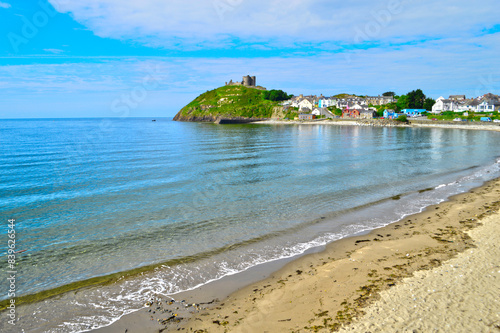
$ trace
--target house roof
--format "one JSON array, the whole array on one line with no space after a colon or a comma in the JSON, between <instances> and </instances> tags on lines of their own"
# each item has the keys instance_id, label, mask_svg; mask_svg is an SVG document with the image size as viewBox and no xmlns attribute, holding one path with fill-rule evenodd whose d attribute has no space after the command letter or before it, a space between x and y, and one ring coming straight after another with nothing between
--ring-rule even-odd
<instances>
[{"instance_id":1,"label":"house roof","mask_svg":"<svg viewBox=\"0 0 500 333\"><path fill-rule=\"evenodd\" d=\"M357 111L361 113L371 112L369 113L376 112L373 110L371 110L363 108L357 108L347 109L347 108L343 110L343 112L346 111Z\"/></svg>"},{"instance_id":2,"label":"house roof","mask_svg":"<svg viewBox=\"0 0 500 333\"><path fill-rule=\"evenodd\" d=\"M484 95L483 94L482 99L498 99L499 97L500 96L490 93L488 93Z\"/></svg>"}]
</instances>

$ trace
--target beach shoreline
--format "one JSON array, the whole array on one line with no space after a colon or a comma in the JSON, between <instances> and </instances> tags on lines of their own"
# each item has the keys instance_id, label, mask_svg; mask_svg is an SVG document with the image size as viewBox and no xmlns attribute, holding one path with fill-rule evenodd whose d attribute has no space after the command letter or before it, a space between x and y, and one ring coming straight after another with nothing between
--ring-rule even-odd
<instances>
[{"instance_id":1,"label":"beach shoreline","mask_svg":"<svg viewBox=\"0 0 500 333\"><path fill-rule=\"evenodd\" d=\"M379 119L328 119L306 120L288 120L274 119L252 122L252 124L271 125L320 125L343 126L363 126L386 127L413 128L435 128L454 129L477 130L500 131L500 124L484 122L458 122L444 121L416 120L410 118L408 123L402 123L395 120Z\"/></svg>"},{"instance_id":2,"label":"beach shoreline","mask_svg":"<svg viewBox=\"0 0 500 333\"><path fill-rule=\"evenodd\" d=\"M167 310L166 304L175 299L160 297L138 311L125 316L110 326L93 331L101 333L128 332L165 332L181 330L200 332L233 332L286 331L303 332L339 329L361 317L365 308L377 300L381 292L402 283L403 279L413 276L414 272L431 270L468 249L475 247L475 241L466 232L480 225L480 220L491 215L498 217L500 182L498 178L466 193L459 194L440 204L427 207L423 212L412 215L384 227L373 230L367 234L342 239L327 245L324 251L306 255L294 260L264 279L252 282L222 300L208 300L211 295L193 293L176 295L173 310ZM224 279L218 282L224 286Z\"/></svg>"},{"instance_id":3,"label":"beach shoreline","mask_svg":"<svg viewBox=\"0 0 500 333\"><path fill-rule=\"evenodd\" d=\"M129 221L133 237L122 237L111 229L103 237L104 243L91 242L92 252L78 242L69 242L71 251L54 244L53 251L37 252L31 244L29 257L22 256L23 279L36 275L29 265L58 260L53 269L39 271L57 273L62 279L37 279L30 287L42 282L64 286L65 290L45 288L53 295L41 294L43 298L22 303L22 288L16 301L17 321L28 332L84 332L126 322L137 311L151 311L161 323L190 317L190 313L214 305L213 299L225 299L230 293L255 284L280 270L285 258L295 260L305 253L322 250L326 244L380 227L446 199L451 195L464 192L498 176L499 167L497 147L498 135L493 132L389 129L385 128L315 126L227 126L168 123L162 124L176 133L178 142L189 132L196 142L212 142L208 145L194 146L202 158L196 163L173 162L168 158L157 168L162 170L172 163L179 166L173 174L184 175L196 192L182 190L179 199L163 201L161 193L169 193L170 188L183 189L182 182L168 183L152 201L124 190L121 198L114 196L116 183L124 180L111 168L103 178L116 181L104 181L105 197L118 200L101 211L119 226ZM87 210L68 212L65 221L72 221L73 233L79 231L76 225L110 227L96 218L102 209L87 206ZM98 275L92 285L86 287L86 280L68 279L82 268L85 273L92 273L109 264L117 267L112 273L116 280L108 279L109 275ZM160 233L145 220L152 217L163 219L167 217L192 227L184 228L171 227L161 219ZM242 136L235 149L228 148L210 141L214 133L224 135L217 143L226 142L235 132ZM195 222L206 219L205 207L224 207L207 229ZM247 200L245 205L233 204L231 198L238 197L243 193L260 204L257 220L253 217L256 206ZM137 265L140 271L122 269L124 263L135 265L140 258L148 260L157 257L153 267ZM231 246L216 247L215 251L205 252L204 238L218 244L219 239ZM198 170L214 168L213 160L221 161L206 178L193 177ZM10 213L21 221L31 221L37 210L24 214ZM140 144L127 155L127 161L148 148ZM222 175L235 175L238 187L220 180ZM239 231L226 215L249 224ZM228 161L239 161L241 157L246 157L227 172L219 173L220 167L226 170ZM63 237L57 228L48 228L47 236ZM223 237L230 234L250 239L249 243ZM67 182L87 180L86 174L77 174ZM239 166L258 165L257 172L247 172ZM23 237L28 237L36 228L24 228ZM268 234L262 231L273 226L281 231ZM261 238L245 234L247 230L265 235ZM416 162L409 170L406 166L408 157ZM126 125L132 128L145 122L132 121ZM146 162L136 163L135 170L143 170ZM135 208L123 209L127 202L136 204ZM82 201L75 189L75 205ZM252 219L243 218L246 207ZM144 322L151 325L151 317L146 314ZM80 253L77 260L66 252ZM163 304L144 307L161 299ZM3 324L0 330L10 331L10 326ZM168 261L175 253L181 253L180 257ZM165 210L155 211L163 202ZM164 302L167 298L171 304L165 309ZM57 124L49 123L48 128L57 128ZM111 150L120 151L121 143ZM338 160L338 155L347 156L345 160ZM88 268L81 264L90 260ZM253 138L249 149L248 136ZM181 256L190 252L196 256ZM165 327L155 322L157 329ZM180 145L172 151L183 150ZM158 142L163 148L169 144ZM148 185L143 190L150 193Z\"/></svg>"}]
</instances>

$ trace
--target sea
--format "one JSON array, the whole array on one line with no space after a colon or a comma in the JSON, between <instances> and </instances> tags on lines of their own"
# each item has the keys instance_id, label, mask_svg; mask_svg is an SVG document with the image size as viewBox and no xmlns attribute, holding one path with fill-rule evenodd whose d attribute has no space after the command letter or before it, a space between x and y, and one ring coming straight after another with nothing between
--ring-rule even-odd
<instances>
[{"instance_id":1,"label":"sea","mask_svg":"<svg viewBox=\"0 0 500 333\"><path fill-rule=\"evenodd\" d=\"M138 310L154 295L169 295L192 289L265 263L294 257L340 239L386 225L500 176L500 132L453 129L341 126L317 124L289 125L255 124L234 125L176 122L169 118L115 118L111 119L22 119L0 120L0 208L2 224L0 238L0 301L9 302L13 274L16 299L25 303L16 306L17 326L8 325L6 311L1 312L0 332L83 332L109 325L124 315ZM14 266L9 266L8 250L13 233L16 252Z\"/></svg>"}]
</instances>

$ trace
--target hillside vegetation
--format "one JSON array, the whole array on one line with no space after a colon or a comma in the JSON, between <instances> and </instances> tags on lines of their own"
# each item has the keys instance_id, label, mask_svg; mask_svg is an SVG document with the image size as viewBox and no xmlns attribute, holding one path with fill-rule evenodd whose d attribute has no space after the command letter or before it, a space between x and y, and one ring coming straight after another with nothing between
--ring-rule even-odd
<instances>
[{"instance_id":1,"label":"hillside vegetation","mask_svg":"<svg viewBox=\"0 0 500 333\"><path fill-rule=\"evenodd\" d=\"M279 106L279 101L267 99L270 98L274 99L277 95L281 96L283 94L272 94L268 91L242 86L224 86L219 88L205 92L199 96L179 111L173 120L188 121L214 121L218 118L235 118L239 117L248 118L271 118L276 107Z\"/></svg>"}]
</instances>

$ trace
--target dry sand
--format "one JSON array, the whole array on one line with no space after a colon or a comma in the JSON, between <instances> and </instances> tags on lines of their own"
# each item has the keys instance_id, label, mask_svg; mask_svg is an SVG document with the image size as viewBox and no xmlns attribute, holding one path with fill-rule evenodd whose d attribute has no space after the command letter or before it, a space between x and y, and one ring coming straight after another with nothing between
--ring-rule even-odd
<instances>
[{"instance_id":1,"label":"dry sand","mask_svg":"<svg viewBox=\"0 0 500 333\"><path fill-rule=\"evenodd\" d=\"M477 247L461 253L455 258L447 261L441 266L432 270L416 272L413 277L405 278L401 284L382 292L379 300L365 309L366 315L356 323L340 332L483 332L500 332L500 235L499 231L500 223L500 214L496 213L481 220L482 225L468 232Z\"/></svg>"},{"instance_id":2,"label":"dry sand","mask_svg":"<svg viewBox=\"0 0 500 333\"><path fill-rule=\"evenodd\" d=\"M153 310L162 308L156 302L149 308L124 318L101 332L164 332L182 330L193 332L327 332L343 328L350 332L500 332L499 307L499 260L498 245L500 238L498 231L500 200L500 178L472 191L454 197L449 201L430 207L425 211L365 235L341 240L330 244L325 251L305 256L288 264L268 278L239 290L221 302L192 306L193 317L176 322L178 318Z\"/></svg>"}]
</instances>

